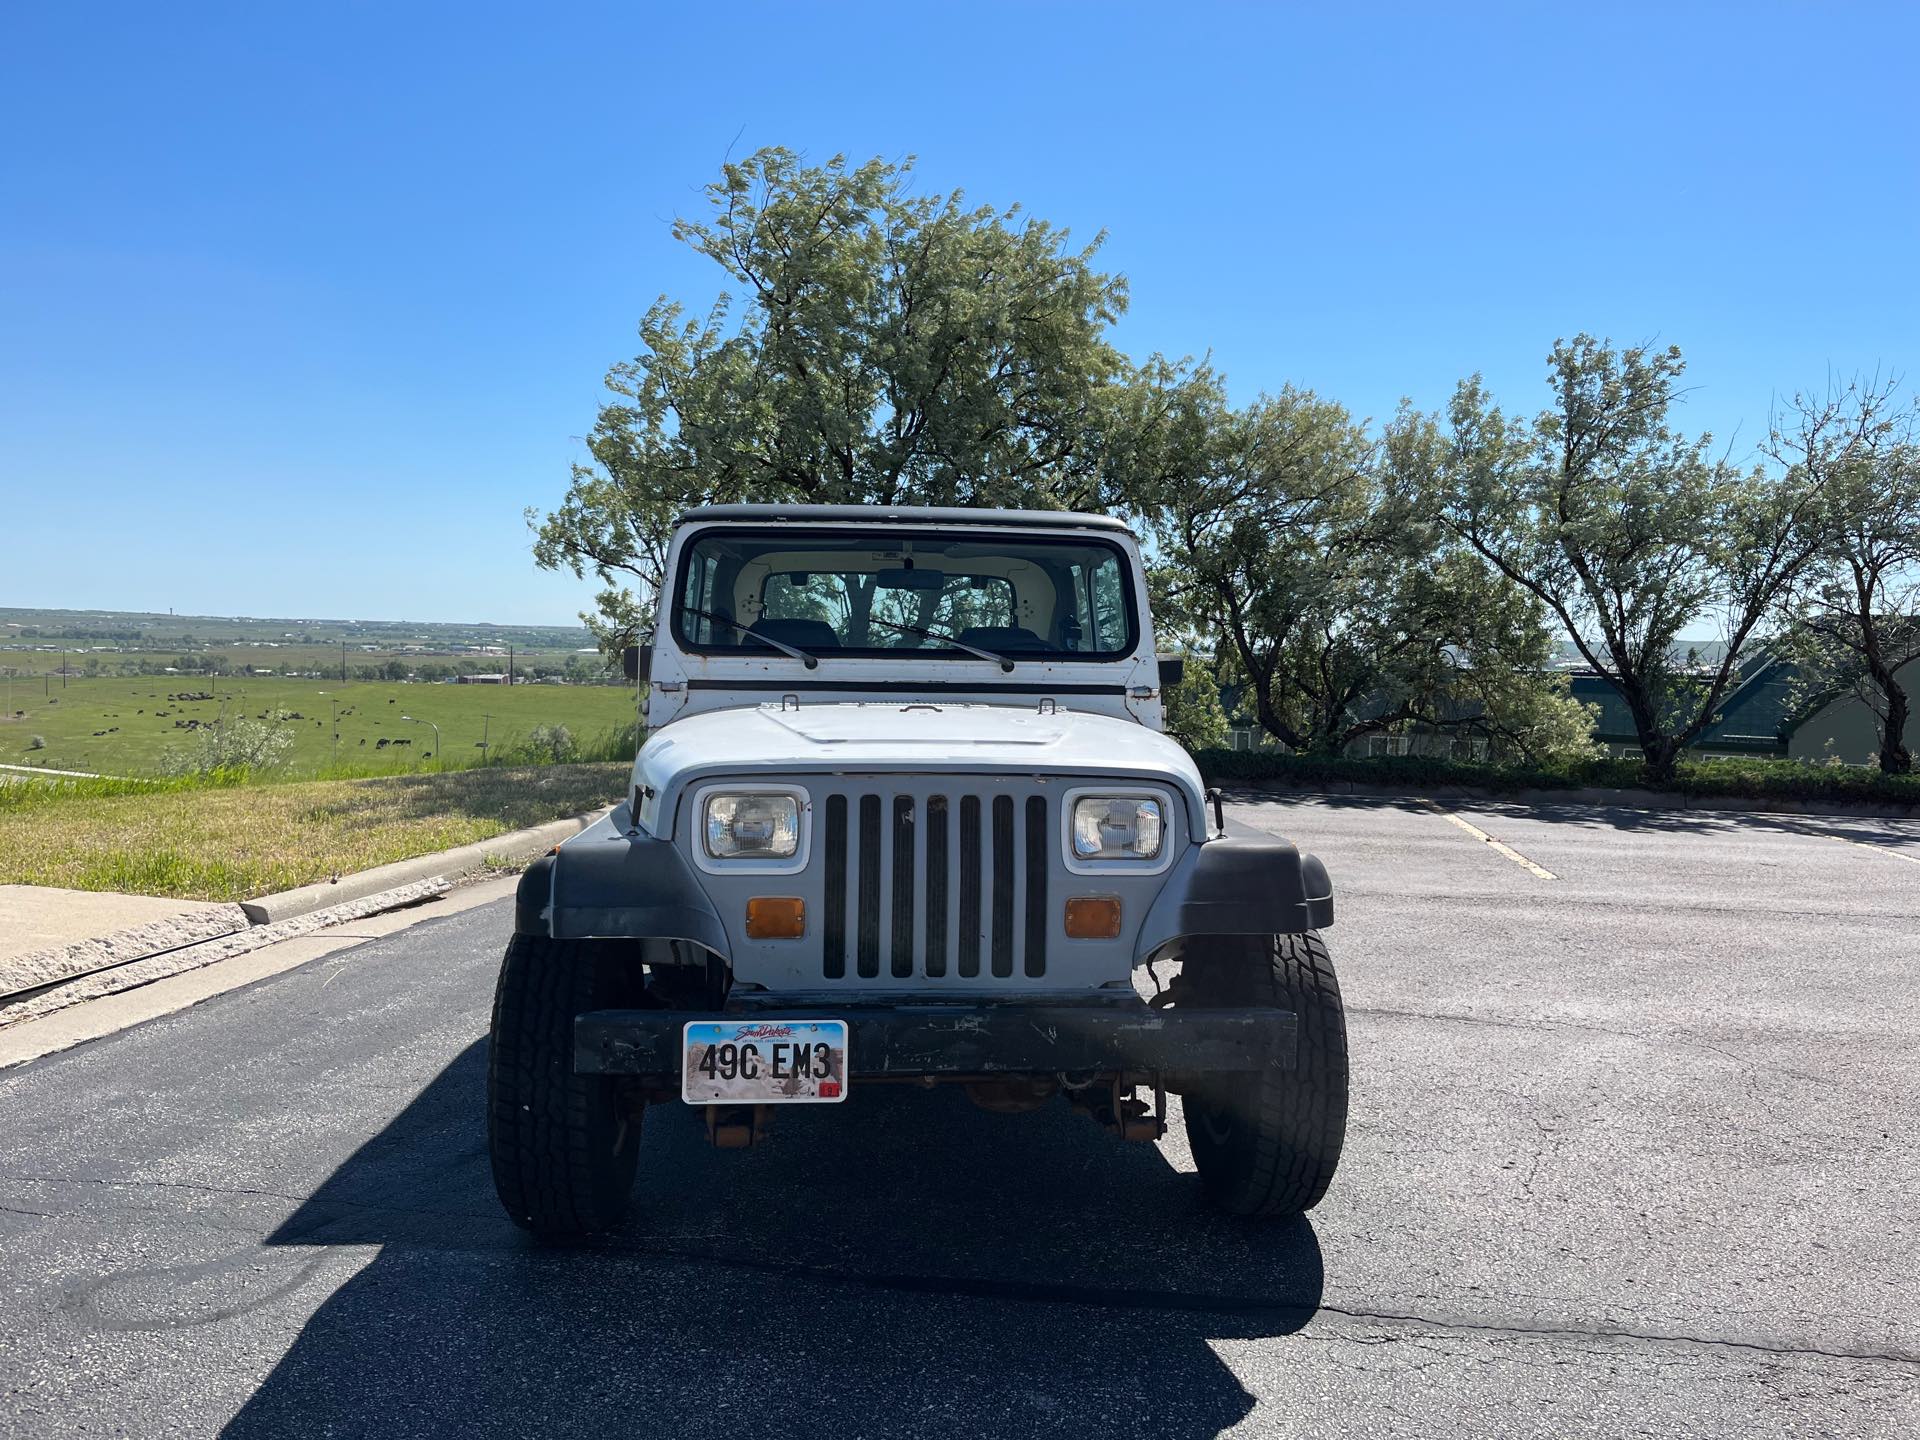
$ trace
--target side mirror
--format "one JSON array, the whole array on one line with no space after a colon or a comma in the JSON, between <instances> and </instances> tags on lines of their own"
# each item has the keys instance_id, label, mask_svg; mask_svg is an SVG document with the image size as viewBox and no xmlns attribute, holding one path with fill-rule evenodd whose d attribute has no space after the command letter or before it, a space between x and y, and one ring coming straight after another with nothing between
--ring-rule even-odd
<instances>
[{"instance_id":1,"label":"side mirror","mask_svg":"<svg viewBox=\"0 0 1920 1440\"><path fill-rule=\"evenodd\" d=\"M651 644L626 646L623 652L623 671L626 679L631 682L636 682L646 679L650 673L653 648Z\"/></svg>"},{"instance_id":2,"label":"side mirror","mask_svg":"<svg viewBox=\"0 0 1920 1440\"><path fill-rule=\"evenodd\" d=\"M1180 685L1184 680L1185 660L1183 656L1162 655L1157 657L1160 687L1163 691Z\"/></svg>"}]
</instances>

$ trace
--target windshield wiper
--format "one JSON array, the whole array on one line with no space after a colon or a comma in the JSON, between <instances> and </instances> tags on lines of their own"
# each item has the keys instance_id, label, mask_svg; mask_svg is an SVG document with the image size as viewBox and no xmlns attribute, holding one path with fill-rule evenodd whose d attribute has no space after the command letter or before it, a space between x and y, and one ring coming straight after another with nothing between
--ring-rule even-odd
<instances>
[{"instance_id":1,"label":"windshield wiper","mask_svg":"<svg viewBox=\"0 0 1920 1440\"><path fill-rule=\"evenodd\" d=\"M683 605L682 612L726 626L742 634L749 635L794 658L801 660L808 670L817 668L819 662L817 657L799 648L759 631L751 625L742 623L721 614Z\"/></svg>"},{"instance_id":2,"label":"windshield wiper","mask_svg":"<svg viewBox=\"0 0 1920 1440\"><path fill-rule=\"evenodd\" d=\"M937 640L978 657L997 663L1004 672L1011 673L1015 668L1015 662L1007 656L961 641L957 637L921 627L906 625L870 616L868 623L911 635Z\"/></svg>"}]
</instances>

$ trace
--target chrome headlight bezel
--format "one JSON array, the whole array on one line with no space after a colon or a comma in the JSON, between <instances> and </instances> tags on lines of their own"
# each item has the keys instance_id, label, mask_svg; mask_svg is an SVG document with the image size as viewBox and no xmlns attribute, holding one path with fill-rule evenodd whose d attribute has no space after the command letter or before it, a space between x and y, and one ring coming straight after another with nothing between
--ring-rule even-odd
<instances>
[{"instance_id":1,"label":"chrome headlight bezel","mask_svg":"<svg viewBox=\"0 0 1920 1440\"><path fill-rule=\"evenodd\" d=\"M1062 797L1062 840L1065 863L1070 871L1083 874L1113 874L1150 875L1165 869L1171 862L1174 848L1172 831L1174 807L1167 793L1143 786L1076 787ZM1136 817L1151 813L1158 843L1150 853L1112 849L1096 854L1084 854L1080 844L1081 812L1133 801ZM1136 829L1149 828L1135 821Z\"/></svg>"},{"instance_id":2,"label":"chrome headlight bezel","mask_svg":"<svg viewBox=\"0 0 1920 1440\"><path fill-rule=\"evenodd\" d=\"M792 874L807 868L810 832L810 798L802 786L730 782L702 787L693 795L691 849L694 859L701 869L718 874ZM715 854L713 841L714 803L745 800L754 799L781 802L775 809L787 808L791 818L791 850L764 850Z\"/></svg>"}]
</instances>

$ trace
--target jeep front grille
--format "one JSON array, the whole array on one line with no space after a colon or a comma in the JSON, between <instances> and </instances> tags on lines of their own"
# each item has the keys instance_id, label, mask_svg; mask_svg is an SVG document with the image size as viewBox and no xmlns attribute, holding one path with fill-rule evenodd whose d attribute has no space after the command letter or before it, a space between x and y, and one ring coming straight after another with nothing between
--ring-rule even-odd
<instances>
[{"instance_id":1,"label":"jeep front grille","mask_svg":"<svg viewBox=\"0 0 1920 1440\"><path fill-rule=\"evenodd\" d=\"M830 980L961 976L1038 977L1046 973L1048 921L1047 889L1051 848L1058 843L1057 821L1047 796L1040 793L956 793L950 780L940 790L852 789L828 793L821 808L823 868L823 976Z\"/></svg>"}]
</instances>

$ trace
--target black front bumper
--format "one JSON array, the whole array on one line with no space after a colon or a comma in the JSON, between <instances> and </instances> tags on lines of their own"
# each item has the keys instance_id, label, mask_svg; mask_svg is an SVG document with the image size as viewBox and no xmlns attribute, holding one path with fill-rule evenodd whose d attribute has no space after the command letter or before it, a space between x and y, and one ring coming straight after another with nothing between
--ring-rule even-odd
<instances>
[{"instance_id":1,"label":"black front bumper","mask_svg":"<svg viewBox=\"0 0 1920 1440\"><path fill-rule=\"evenodd\" d=\"M1010 1074L1169 1073L1181 1075L1293 1068L1296 1058L1297 1016L1278 1008L1159 1010L1131 998L1123 1002L963 1003L821 1005L810 998L804 1005L732 1004L724 1012L609 1009L576 1017L574 1067L576 1073L670 1077L678 1085L683 1027L689 1022L839 1019L849 1023L849 1073L853 1080Z\"/></svg>"}]
</instances>

